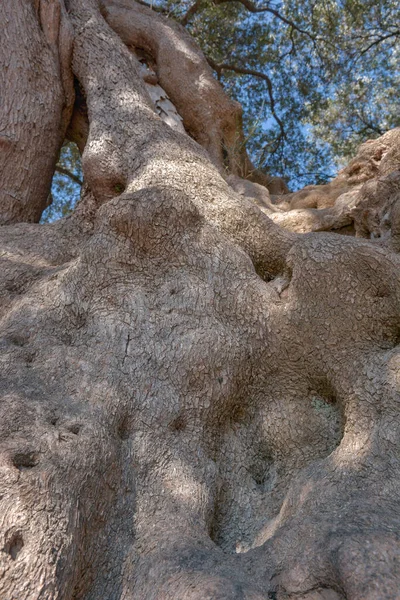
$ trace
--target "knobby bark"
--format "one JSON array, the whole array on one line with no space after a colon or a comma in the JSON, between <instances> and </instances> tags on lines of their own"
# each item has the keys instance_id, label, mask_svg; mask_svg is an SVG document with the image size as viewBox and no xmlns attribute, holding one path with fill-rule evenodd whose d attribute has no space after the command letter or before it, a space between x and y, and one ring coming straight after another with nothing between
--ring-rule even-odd
<instances>
[{"instance_id":1,"label":"knobby bark","mask_svg":"<svg viewBox=\"0 0 400 600\"><path fill-rule=\"evenodd\" d=\"M236 109L226 98L210 110L209 97L224 93L212 80L203 56L180 28L131 0L69 0L63 17L73 34L72 64L64 61L63 73L37 67L33 83L47 98L37 103L26 71L18 77L20 110L40 110L49 119L39 138L19 120L21 136L14 148L26 165L26 175L14 181L24 193L23 212L4 202L4 222L26 221L1 227L2 263L1 309L2 351L0 546L0 597L10 599L114 600L239 599L367 600L399 598L399 469L399 274L397 205L390 194L386 203L394 222L379 242L370 239L371 227L364 226L360 238L323 232L302 235L282 228L264 213L284 213L257 190L259 209L236 177L224 180L220 149ZM66 128L81 140L84 183L81 201L73 215L49 225L31 224L44 205L45 176L54 167L60 142ZM18 3L4 21L10 28L10 51L24 47L14 25L21 22L31 43L24 55L39 63L57 55L40 27L57 2ZM158 117L140 74L139 50L154 60L159 81L173 101L193 137L172 129ZM73 120L63 118L62 105L69 106L72 67L78 99ZM6 152L10 167L2 172L5 181L22 166ZM367 205L380 191L372 182ZM13 114L6 106L5 118L12 131ZM16 99L11 83L7 92Z\"/></svg>"},{"instance_id":2,"label":"knobby bark","mask_svg":"<svg viewBox=\"0 0 400 600\"><path fill-rule=\"evenodd\" d=\"M399 207L400 189L400 127L387 132L376 140L369 140L360 147L356 156L329 184L309 186L298 192L275 197L275 208L269 205L264 206L275 214L270 217L287 230L302 233L313 231L334 231L366 238L373 237L381 242L390 244L397 247L397 212Z\"/></svg>"}]
</instances>

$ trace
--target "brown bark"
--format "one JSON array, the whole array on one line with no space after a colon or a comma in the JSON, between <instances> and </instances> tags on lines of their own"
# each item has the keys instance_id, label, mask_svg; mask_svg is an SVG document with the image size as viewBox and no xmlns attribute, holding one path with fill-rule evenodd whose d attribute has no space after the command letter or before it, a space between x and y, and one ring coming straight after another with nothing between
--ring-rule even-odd
<instances>
[{"instance_id":1,"label":"brown bark","mask_svg":"<svg viewBox=\"0 0 400 600\"><path fill-rule=\"evenodd\" d=\"M43 0L39 2L16 0L16 2L2 2L0 8L0 18L6 33L0 48L0 64L2 84L2 105L0 113L0 170L2 174L0 193L1 213L0 224L9 224L21 221L37 222L46 206L58 153L73 105L72 80L68 72L70 68L71 36L65 10L58 0Z\"/></svg>"},{"instance_id":2,"label":"brown bark","mask_svg":"<svg viewBox=\"0 0 400 600\"><path fill-rule=\"evenodd\" d=\"M361 237L379 239L379 243L387 243L397 247L392 222L393 218L397 223L397 204L399 199L400 161L400 128L396 128L374 140L369 140L360 146L356 157L328 184L309 186L299 191L272 199L279 212L272 217L274 221L287 230L302 233L314 231L334 231Z\"/></svg>"},{"instance_id":3,"label":"brown bark","mask_svg":"<svg viewBox=\"0 0 400 600\"><path fill-rule=\"evenodd\" d=\"M106 0L102 5L103 13L108 22L128 46L144 49L152 55L157 66L157 74L161 85L167 92L183 119L185 128L196 141L206 148L217 166L224 167L224 152L226 156L226 167L233 169L238 145L243 141L239 139L241 120L241 108L239 104L231 100L224 94L221 85L213 78L211 69L205 61L200 50L182 26L160 15L156 18L150 9L129 0Z\"/></svg>"},{"instance_id":4,"label":"brown bark","mask_svg":"<svg viewBox=\"0 0 400 600\"><path fill-rule=\"evenodd\" d=\"M201 600L285 600L393 600L399 596L399 353L399 258L393 245L379 246L368 239L346 238L330 233L295 234L279 228L244 193L236 194L195 141L165 124L156 113L140 75L138 60L104 19L95 0L69 0L68 9L74 32L73 69L87 104L88 131L82 159L85 182L83 197L73 216L48 225L22 223L0 229L3 265L1 270L2 390L0 429L0 597L15 600ZM398 235L397 209L393 209L392 238ZM267 209L282 214L264 199ZM58 134L56 121L48 135Z\"/></svg>"},{"instance_id":5,"label":"brown bark","mask_svg":"<svg viewBox=\"0 0 400 600\"><path fill-rule=\"evenodd\" d=\"M206 148L213 162L222 173L228 172L248 179L271 189L272 193L284 193L288 191L286 184L281 178L270 176L255 168L247 154L242 126L242 110L240 104L230 99L225 95L221 86L214 78L211 70L203 54L183 27L177 23L160 15L156 15L146 6L127 0L106 0L100 2L103 14L110 25L118 34L128 47L143 49L151 55L156 65L157 74L160 84L164 88L182 117L185 129L199 144Z\"/></svg>"}]
</instances>

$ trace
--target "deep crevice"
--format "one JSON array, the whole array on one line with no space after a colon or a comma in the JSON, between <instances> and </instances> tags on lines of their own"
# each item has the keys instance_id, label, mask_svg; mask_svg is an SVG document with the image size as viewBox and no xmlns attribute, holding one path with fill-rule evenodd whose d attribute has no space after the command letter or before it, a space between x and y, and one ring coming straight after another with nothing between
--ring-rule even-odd
<instances>
[{"instance_id":1,"label":"deep crevice","mask_svg":"<svg viewBox=\"0 0 400 600\"><path fill-rule=\"evenodd\" d=\"M123 441L129 439L131 432L131 419L127 416L122 419L121 420L117 428L117 434L119 438Z\"/></svg>"},{"instance_id":2,"label":"deep crevice","mask_svg":"<svg viewBox=\"0 0 400 600\"><path fill-rule=\"evenodd\" d=\"M342 404L340 403L332 386L325 377L321 377L317 381L313 381L314 385L310 386L309 392L311 405L312 409L317 412L320 417L325 420L327 428L327 433L329 437L327 441L327 454L329 455L333 450L339 446L343 437L344 433L345 418Z\"/></svg>"},{"instance_id":3,"label":"deep crevice","mask_svg":"<svg viewBox=\"0 0 400 600\"><path fill-rule=\"evenodd\" d=\"M19 553L22 549L24 545L23 538L21 532L18 531L13 534L8 542L4 545L3 551L10 555L11 559L15 561Z\"/></svg>"},{"instance_id":4,"label":"deep crevice","mask_svg":"<svg viewBox=\"0 0 400 600\"><path fill-rule=\"evenodd\" d=\"M27 451L25 452L20 452L15 454L12 459L13 464L17 469L21 471L27 469L33 468L37 465L39 461L37 452L31 451Z\"/></svg>"}]
</instances>

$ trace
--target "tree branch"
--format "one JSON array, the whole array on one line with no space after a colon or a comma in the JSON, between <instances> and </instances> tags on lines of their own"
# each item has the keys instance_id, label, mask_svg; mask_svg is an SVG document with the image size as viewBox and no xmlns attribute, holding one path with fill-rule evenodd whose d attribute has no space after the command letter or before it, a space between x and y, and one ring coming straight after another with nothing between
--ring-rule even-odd
<instances>
[{"instance_id":1,"label":"tree branch","mask_svg":"<svg viewBox=\"0 0 400 600\"><path fill-rule=\"evenodd\" d=\"M219 74L223 70L229 70L241 74L245 74L260 78L266 82L267 86L270 107L272 115L279 127L281 132L280 137L282 139L286 139L286 133L282 122L275 110L275 100L273 94L273 88L271 80L266 74L255 70L234 65L225 63L217 63L209 57L206 58L211 67Z\"/></svg>"},{"instance_id":2,"label":"tree branch","mask_svg":"<svg viewBox=\"0 0 400 600\"><path fill-rule=\"evenodd\" d=\"M400 30L396 30L396 31L390 33L386 35L380 36L372 42L365 48L361 51L360 50L359 58L363 56L365 54L372 48L392 37L399 37L400 35Z\"/></svg>"},{"instance_id":3,"label":"tree branch","mask_svg":"<svg viewBox=\"0 0 400 600\"><path fill-rule=\"evenodd\" d=\"M256 13L262 13L267 12L273 15L293 29L315 41L316 37L314 36L308 31L301 28L292 21L284 16L278 11L272 7L268 6L257 7L252 0L213 0L216 5L228 2L236 1L242 4L249 12Z\"/></svg>"},{"instance_id":4,"label":"tree branch","mask_svg":"<svg viewBox=\"0 0 400 600\"><path fill-rule=\"evenodd\" d=\"M77 184L81 186L83 185L83 181L81 181L79 177L69 170L59 165L56 165L55 171L63 175L67 176Z\"/></svg>"},{"instance_id":5,"label":"tree branch","mask_svg":"<svg viewBox=\"0 0 400 600\"><path fill-rule=\"evenodd\" d=\"M180 21L181 25L186 26L191 17L198 11L201 5L201 0L196 0L194 3L187 11Z\"/></svg>"}]
</instances>

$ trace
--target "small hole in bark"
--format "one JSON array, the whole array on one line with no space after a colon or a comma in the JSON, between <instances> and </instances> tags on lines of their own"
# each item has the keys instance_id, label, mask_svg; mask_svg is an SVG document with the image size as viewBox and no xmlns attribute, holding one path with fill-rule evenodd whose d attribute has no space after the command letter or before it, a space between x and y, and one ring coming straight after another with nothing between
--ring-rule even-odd
<instances>
[{"instance_id":1,"label":"small hole in bark","mask_svg":"<svg viewBox=\"0 0 400 600\"><path fill-rule=\"evenodd\" d=\"M269 462L269 463L262 465L257 464L252 466L252 476L255 482L259 486L263 486L270 477L270 466L273 462Z\"/></svg>"},{"instance_id":2,"label":"small hole in bark","mask_svg":"<svg viewBox=\"0 0 400 600\"><path fill-rule=\"evenodd\" d=\"M23 347L27 342L27 338L21 335L17 334L16 334L14 335L13 335L8 338L10 343L13 345L20 347Z\"/></svg>"},{"instance_id":3,"label":"small hole in bark","mask_svg":"<svg viewBox=\"0 0 400 600\"><path fill-rule=\"evenodd\" d=\"M38 456L36 452L22 452L15 454L12 460L13 464L17 469L21 471L27 469L35 467L38 463Z\"/></svg>"},{"instance_id":4,"label":"small hole in bark","mask_svg":"<svg viewBox=\"0 0 400 600\"><path fill-rule=\"evenodd\" d=\"M123 192L125 188L123 184L119 183L118 183L114 185L114 191L118 194L124 193Z\"/></svg>"},{"instance_id":5,"label":"small hole in bark","mask_svg":"<svg viewBox=\"0 0 400 600\"><path fill-rule=\"evenodd\" d=\"M174 419L169 425L169 427L173 430L177 431L181 431L185 429L186 427L186 422L185 418L181 415L180 415Z\"/></svg>"},{"instance_id":6,"label":"small hole in bark","mask_svg":"<svg viewBox=\"0 0 400 600\"><path fill-rule=\"evenodd\" d=\"M117 432L118 437L122 440L126 440L129 438L131 430L130 424L130 420L126 417L126 418L122 419L118 427Z\"/></svg>"},{"instance_id":7,"label":"small hole in bark","mask_svg":"<svg viewBox=\"0 0 400 600\"><path fill-rule=\"evenodd\" d=\"M22 534L19 532L15 532L10 539L5 545L3 550L11 556L12 560L16 560L17 557L24 545Z\"/></svg>"},{"instance_id":8,"label":"small hole in bark","mask_svg":"<svg viewBox=\"0 0 400 600\"><path fill-rule=\"evenodd\" d=\"M72 314L72 319L71 319L74 326L79 329L83 327L86 323L86 317L84 314L78 313L73 315Z\"/></svg>"},{"instance_id":9,"label":"small hole in bark","mask_svg":"<svg viewBox=\"0 0 400 600\"><path fill-rule=\"evenodd\" d=\"M242 406L237 406L235 407L234 407L231 413L231 419L233 423L239 423L244 421L245 420L246 412L245 408ZM223 384L223 379L224 378L220 377L218 379L219 383Z\"/></svg>"},{"instance_id":10,"label":"small hole in bark","mask_svg":"<svg viewBox=\"0 0 400 600\"><path fill-rule=\"evenodd\" d=\"M337 404L336 394L334 388L325 375L321 375L320 377L314 378L309 387L309 392L311 396L317 395L322 397L327 403L335 405Z\"/></svg>"},{"instance_id":11,"label":"small hole in bark","mask_svg":"<svg viewBox=\"0 0 400 600\"><path fill-rule=\"evenodd\" d=\"M273 459L270 453L269 449L265 443L261 442L256 450L253 460L253 463L249 469L249 471L255 483L259 486L265 486L266 483L271 480L273 469Z\"/></svg>"},{"instance_id":12,"label":"small hole in bark","mask_svg":"<svg viewBox=\"0 0 400 600\"><path fill-rule=\"evenodd\" d=\"M82 425L78 423L74 423L69 425L66 427L67 430L75 435L78 435L82 427Z\"/></svg>"},{"instance_id":13,"label":"small hole in bark","mask_svg":"<svg viewBox=\"0 0 400 600\"><path fill-rule=\"evenodd\" d=\"M33 353L27 353L25 357L25 361L27 366L30 367L32 362L33 362L35 354Z\"/></svg>"}]
</instances>

